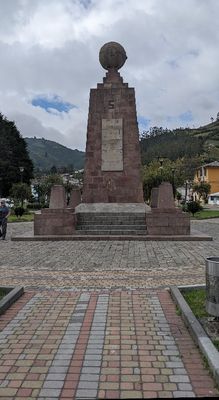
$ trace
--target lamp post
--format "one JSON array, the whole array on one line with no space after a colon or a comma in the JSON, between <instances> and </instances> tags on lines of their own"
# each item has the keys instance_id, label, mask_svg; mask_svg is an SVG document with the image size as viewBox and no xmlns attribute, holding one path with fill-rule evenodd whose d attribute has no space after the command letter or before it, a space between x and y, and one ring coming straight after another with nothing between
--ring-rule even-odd
<instances>
[{"instance_id":1,"label":"lamp post","mask_svg":"<svg viewBox=\"0 0 219 400\"><path fill-rule=\"evenodd\" d=\"M172 175L172 185L174 198L175 200L175 168L173 168L171 169Z\"/></svg>"},{"instance_id":2,"label":"lamp post","mask_svg":"<svg viewBox=\"0 0 219 400\"><path fill-rule=\"evenodd\" d=\"M187 180L186 179L185 186L185 203L187 200L188 190L190 190L191 181Z\"/></svg>"},{"instance_id":3,"label":"lamp post","mask_svg":"<svg viewBox=\"0 0 219 400\"><path fill-rule=\"evenodd\" d=\"M21 176L21 183L23 183L23 176L24 168L25 167L21 166L19 168Z\"/></svg>"},{"instance_id":4,"label":"lamp post","mask_svg":"<svg viewBox=\"0 0 219 400\"><path fill-rule=\"evenodd\" d=\"M160 167L159 167L161 175L162 177L163 175L163 165L164 159L160 157L158 157L158 159L160 163Z\"/></svg>"}]
</instances>

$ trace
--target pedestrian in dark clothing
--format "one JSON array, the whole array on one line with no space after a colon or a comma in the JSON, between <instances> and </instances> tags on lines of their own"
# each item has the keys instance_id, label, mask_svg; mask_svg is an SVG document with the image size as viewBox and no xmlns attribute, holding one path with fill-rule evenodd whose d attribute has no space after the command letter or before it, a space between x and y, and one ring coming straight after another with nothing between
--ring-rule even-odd
<instances>
[{"instance_id":1,"label":"pedestrian in dark clothing","mask_svg":"<svg viewBox=\"0 0 219 400\"><path fill-rule=\"evenodd\" d=\"M5 200L1 200L0 205L0 238L3 240L5 240L7 229L7 218L10 214L10 210L9 209L6 205Z\"/></svg>"}]
</instances>

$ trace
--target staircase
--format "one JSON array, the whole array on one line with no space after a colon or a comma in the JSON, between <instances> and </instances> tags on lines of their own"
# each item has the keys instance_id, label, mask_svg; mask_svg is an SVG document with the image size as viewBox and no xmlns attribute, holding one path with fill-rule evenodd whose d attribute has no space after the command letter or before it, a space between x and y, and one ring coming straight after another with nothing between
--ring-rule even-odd
<instances>
[{"instance_id":1,"label":"staircase","mask_svg":"<svg viewBox=\"0 0 219 400\"><path fill-rule=\"evenodd\" d=\"M123 212L100 212L98 213L80 212L76 214L77 218L76 233L79 235L114 235L118 236L123 235L146 235L146 220L145 213L133 212L129 213Z\"/></svg>"}]
</instances>

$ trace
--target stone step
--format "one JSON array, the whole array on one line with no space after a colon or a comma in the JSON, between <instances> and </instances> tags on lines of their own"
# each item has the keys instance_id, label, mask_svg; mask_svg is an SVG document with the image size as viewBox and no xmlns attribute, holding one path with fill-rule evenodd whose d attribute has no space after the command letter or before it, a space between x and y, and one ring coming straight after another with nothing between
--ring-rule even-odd
<instances>
[{"instance_id":1,"label":"stone step","mask_svg":"<svg viewBox=\"0 0 219 400\"><path fill-rule=\"evenodd\" d=\"M144 213L133 213L127 212L122 213L122 212L113 213L109 212L102 213L91 213L87 212L85 213L76 213L78 219L79 218L85 219L92 218L90 219L97 218L101 217L99 218L105 217L110 218L114 217L115 218L121 217L122 218L143 218L145 219L146 214Z\"/></svg>"},{"instance_id":2,"label":"stone step","mask_svg":"<svg viewBox=\"0 0 219 400\"><path fill-rule=\"evenodd\" d=\"M145 226L146 224L146 223L145 219L139 220L129 220L111 219L96 219L94 220L77 220L77 222L79 226L82 225L84 226L89 225L121 225L123 226L128 225L130 226L141 225Z\"/></svg>"},{"instance_id":3,"label":"stone step","mask_svg":"<svg viewBox=\"0 0 219 400\"><path fill-rule=\"evenodd\" d=\"M91 230L95 230L93 229L100 231L105 230L109 231L110 230L142 230L140 231L145 230L146 232L146 226L145 224L139 225L117 225L100 225L96 224L84 225L77 224L77 225L76 229L81 231L82 230L90 231Z\"/></svg>"},{"instance_id":4,"label":"stone step","mask_svg":"<svg viewBox=\"0 0 219 400\"><path fill-rule=\"evenodd\" d=\"M122 231L116 230L97 230L93 229L95 230L76 230L76 234L81 235L88 235L90 236L95 235L99 235L103 236L104 235L114 235L118 237L119 236L126 235L124 236L133 235L145 235L147 234L146 230L120 230Z\"/></svg>"}]
</instances>

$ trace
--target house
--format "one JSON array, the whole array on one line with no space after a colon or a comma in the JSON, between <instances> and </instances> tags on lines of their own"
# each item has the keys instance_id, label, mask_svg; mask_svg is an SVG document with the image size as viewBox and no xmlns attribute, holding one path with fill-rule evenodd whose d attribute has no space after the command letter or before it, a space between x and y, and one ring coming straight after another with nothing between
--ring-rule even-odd
<instances>
[{"instance_id":1,"label":"house","mask_svg":"<svg viewBox=\"0 0 219 400\"><path fill-rule=\"evenodd\" d=\"M218 192L219 192L219 161L215 161L210 163L209 163L202 166L197 169L195 173L194 181L195 183L202 182L209 183L211 186L211 192L210 196Z\"/></svg>"},{"instance_id":2,"label":"house","mask_svg":"<svg viewBox=\"0 0 219 400\"><path fill-rule=\"evenodd\" d=\"M219 205L219 192L215 192L217 193L211 193L208 198L208 204L213 205Z\"/></svg>"}]
</instances>

